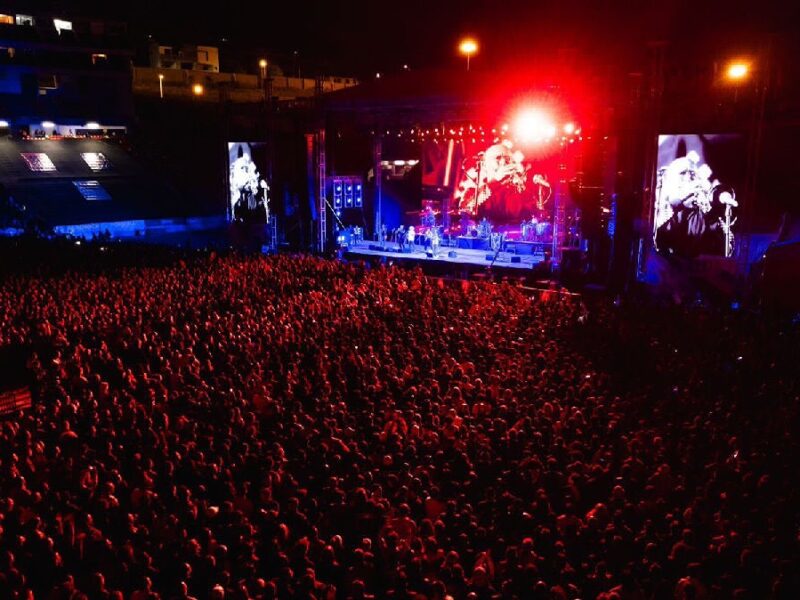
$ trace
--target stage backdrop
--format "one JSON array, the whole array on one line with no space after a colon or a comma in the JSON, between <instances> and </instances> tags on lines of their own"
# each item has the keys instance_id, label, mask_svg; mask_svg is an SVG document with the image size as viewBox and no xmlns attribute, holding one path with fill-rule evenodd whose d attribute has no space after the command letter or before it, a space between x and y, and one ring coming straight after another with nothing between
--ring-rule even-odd
<instances>
[{"instance_id":1,"label":"stage backdrop","mask_svg":"<svg viewBox=\"0 0 800 600\"><path fill-rule=\"evenodd\" d=\"M267 162L266 145L262 142L228 142L228 217L230 221L255 224L267 222L269 215L269 186L267 182Z\"/></svg>"},{"instance_id":2,"label":"stage backdrop","mask_svg":"<svg viewBox=\"0 0 800 600\"><path fill-rule=\"evenodd\" d=\"M653 236L655 248L660 254L687 257L706 255L729 257L733 254L740 210L740 193L743 189L746 167L746 150L742 135L711 135L689 134L685 135L660 135L658 139L658 156L656 190L653 217Z\"/></svg>"},{"instance_id":3,"label":"stage backdrop","mask_svg":"<svg viewBox=\"0 0 800 600\"><path fill-rule=\"evenodd\" d=\"M426 142L423 148L423 198L449 198L451 213L477 220L485 217L495 224L518 224L535 216L539 220L552 220L553 196L560 157L557 144L536 148L517 148L509 139L492 142L453 141L446 142Z\"/></svg>"}]
</instances>

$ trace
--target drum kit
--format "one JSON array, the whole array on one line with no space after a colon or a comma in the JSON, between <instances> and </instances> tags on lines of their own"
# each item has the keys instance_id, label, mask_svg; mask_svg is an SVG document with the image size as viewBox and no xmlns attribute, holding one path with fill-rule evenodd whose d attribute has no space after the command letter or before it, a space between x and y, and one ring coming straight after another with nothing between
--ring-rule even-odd
<instances>
[{"instance_id":1,"label":"drum kit","mask_svg":"<svg viewBox=\"0 0 800 600\"><path fill-rule=\"evenodd\" d=\"M538 221L535 216L528 221L522 221L521 226L521 239L524 241L542 241L549 233L551 224L546 221Z\"/></svg>"}]
</instances>

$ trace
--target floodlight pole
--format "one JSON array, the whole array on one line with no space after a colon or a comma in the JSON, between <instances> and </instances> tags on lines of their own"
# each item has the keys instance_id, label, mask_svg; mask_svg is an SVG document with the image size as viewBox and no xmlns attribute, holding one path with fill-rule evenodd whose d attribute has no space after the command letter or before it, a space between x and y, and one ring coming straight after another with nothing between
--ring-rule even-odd
<instances>
[{"instance_id":1,"label":"floodlight pole","mask_svg":"<svg viewBox=\"0 0 800 600\"><path fill-rule=\"evenodd\" d=\"M560 161L558 165L558 178L554 195L553 210L553 223L551 259L554 270L558 268L561 262L565 223L565 199L568 187L567 180L567 160L568 144L565 142L562 148Z\"/></svg>"},{"instance_id":2,"label":"floodlight pole","mask_svg":"<svg viewBox=\"0 0 800 600\"><path fill-rule=\"evenodd\" d=\"M382 169L381 165L382 159L382 139L379 133L373 139L373 148L375 183L375 199L376 203L375 222L374 232L376 237L376 241L383 242L382 238Z\"/></svg>"},{"instance_id":3,"label":"floodlight pole","mask_svg":"<svg viewBox=\"0 0 800 600\"><path fill-rule=\"evenodd\" d=\"M319 205L318 209L319 221L318 249L321 254L325 251L327 244L327 236L328 232L327 223L327 216L328 204L326 194L327 185L326 170L325 128L321 126L317 133L317 155L318 159L317 163L318 175L318 195Z\"/></svg>"},{"instance_id":4,"label":"floodlight pole","mask_svg":"<svg viewBox=\"0 0 800 600\"><path fill-rule=\"evenodd\" d=\"M755 73L755 86L756 96L753 105L748 134L746 177L742 210L742 229L745 234L737 236L739 241L736 248L738 268L745 273L749 262L750 240L753 223L754 205L757 192L758 173L760 166L760 158L764 129L766 103L769 91L769 82L771 62L772 39L769 39L766 47L761 53Z\"/></svg>"}]
</instances>

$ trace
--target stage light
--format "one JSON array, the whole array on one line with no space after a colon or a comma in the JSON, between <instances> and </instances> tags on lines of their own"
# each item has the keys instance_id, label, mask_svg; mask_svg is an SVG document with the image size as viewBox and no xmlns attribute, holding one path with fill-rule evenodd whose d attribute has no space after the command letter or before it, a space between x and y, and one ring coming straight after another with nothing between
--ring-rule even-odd
<instances>
[{"instance_id":1,"label":"stage light","mask_svg":"<svg viewBox=\"0 0 800 600\"><path fill-rule=\"evenodd\" d=\"M564 126L564 131L566 134L570 134L574 133L575 129L575 125L574 124L570 122L571 123L566 123Z\"/></svg>"},{"instance_id":2,"label":"stage light","mask_svg":"<svg viewBox=\"0 0 800 600\"><path fill-rule=\"evenodd\" d=\"M353 187L352 183L348 182L345 184L344 197L344 201L345 207L349 208L353 208Z\"/></svg>"},{"instance_id":3,"label":"stage light","mask_svg":"<svg viewBox=\"0 0 800 600\"><path fill-rule=\"evenodd\" d=\"M51 121L42 121L41 126L45 129L51 129L55 127L55 124Z\"/></svg>"},{"instance_id":4,"label":"stage light","mask_svg":"<svg viewBox=\"0 0 800 600\"><path fill-rule=\"evenodd\" d=\"M164 75L162 74L158 74L159 84L159 89L160 97L162 100L164 96L163 85Z\"/></svg>"},{"instance_id":5,"label":"stage light","mask_svg":"<svg viewBox=\"0 0 800 600\"><path fill-rule=\"evenodd\" d=\"M259 60L259 67L262 69L266 69L267 65L268 65L267 60L262 58L262 59Z\"/></svg>"},{"instance_id":6,"label":"stage light","mask_svg":"<svg viewBox=\"0 0 800 600\"><path fill-rule=\"evenodd\" d=\"M202 84L197 83L193 85L192 90L193 94L196 96L200 96L204 94L204 88Z\"/></svg>"},{"instance_id":7,"label":"stage light","mask_svg":"<svg viewBox=\"0 0 800 600\"><path fill-rule=\"evenodd\" d=\"M552 138L556 132L556 128L545 114L537 110L526 110L519 114L515 122L515 133L517 138L523 141L534 141Z\"/></svg>"},{"instance_id":8,"label":"stage light","mask_svg":"<svg viewBox=\"0 0 800 600\"><path fill-rule=\"evenodd\" d=\"M0 120L0 128L8 128L9 126L9 122L5 120Z\"/></svg>"},{"instance_id":9,"label":"stage light","mask_svg":"<svg viewBox=\"0 0 800 600\"><path fill-rule=\"evenodd\" d=\"M749 74L750 68L748 64L743 62L736 61L729 64L726 73L727 79L734 81L739 81L745 79Z\"/></svg>"},{"instance_id":10,"label":"stage light","mask_svg":"<svg viewBox=\"0 0 800 600\"><path fill-rule=\"evenodd\" d=\"M361 183L356 183L355 186L354 199L354 203L356 207L363 208L363 188Z\"/></svg>"},{"instance_id":11,"label":"stage light","mask_svg":"<svg viewBox=\"0 0 800 600\"><path fill-rule=\"evenodd\" d=\"M375 76L376 79L380 79L381 77L381 73L379 72L377 72Z\"/></svg>"},{"instance_id":12,"label":"stage light","mask_svg":"<svg viewBox=\"0 0 800 600\"><path fill-rule=\"evenodd\" d=\"M476 40L468 37L461 40L458 48L460 53L466 57L466 61L467 71L471 70L470 69L470 60L473 55L476 54L479 48L478 44Z\"/></svg>"},{"instance_id":13,"label":"stage light","mask_svg":"<svg viewBox=\"0 0 800 600\"><path fill-rule=\"evenodd\" d=\"M89 122L85 124L85 128L88 129L92 130L96 130L100 129L100 125L96 122Z\"/></svg>"},{"instance_id":14,"label":"stage light","mask_svg":"<svg viewBox=\"0 0 800 600\"><path fill-rule=\"evenodd\" d=\"M343 183L341 179L334 179L333 185L334 207L337 209L341 208L343 204Z\"/></svg>"}]
</instances>

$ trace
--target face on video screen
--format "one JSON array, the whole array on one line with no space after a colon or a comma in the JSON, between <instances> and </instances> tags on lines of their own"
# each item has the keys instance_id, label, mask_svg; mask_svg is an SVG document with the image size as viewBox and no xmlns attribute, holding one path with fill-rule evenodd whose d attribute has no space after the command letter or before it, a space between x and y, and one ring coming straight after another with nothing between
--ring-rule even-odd
<instances>
[{"instance_id":1,"label":"face on video screen","mask_svg":"<svg viewBox=\"0 0 800 600\"><path fill-rule=\"evenodd\" d=\"M268 220L269 212L269 186L266 179L266 169L264 147L263 143L234 142L228 144L229 202L228 218L234 222L255 223L264 223Z\"/></svg>"},{"instance_id":2,"label":"face on video screen","mask_svg":"<svg viewBox=\"0 0 800 600\"><path fill-rule=\"evenodd\" d=\"M740 135L660 135L658 141L657 181L653 217L654 244L658 252L667 255L691 257L703 254L729 257L733 255L739 208L737 193L740 189L745 167L745 153Z\"/></svg>"},{"instance_id":3,"label":"face on video screen","mask_svg":"<svg viewBox=\"0 0 800 600\"><path fill-rule=\"evenodd\" d=\"M424 150L423 185L447 187L452 189L451 206L464 216L479 219L486 218L498 224L514 223L533 217L546 217L552 209L552 177L556 167L552 159L535 158L528 155L509 140L499 140L495 142L469 142L465 140L448 143L430 142Z\"/></svg>"}]
</instances>

